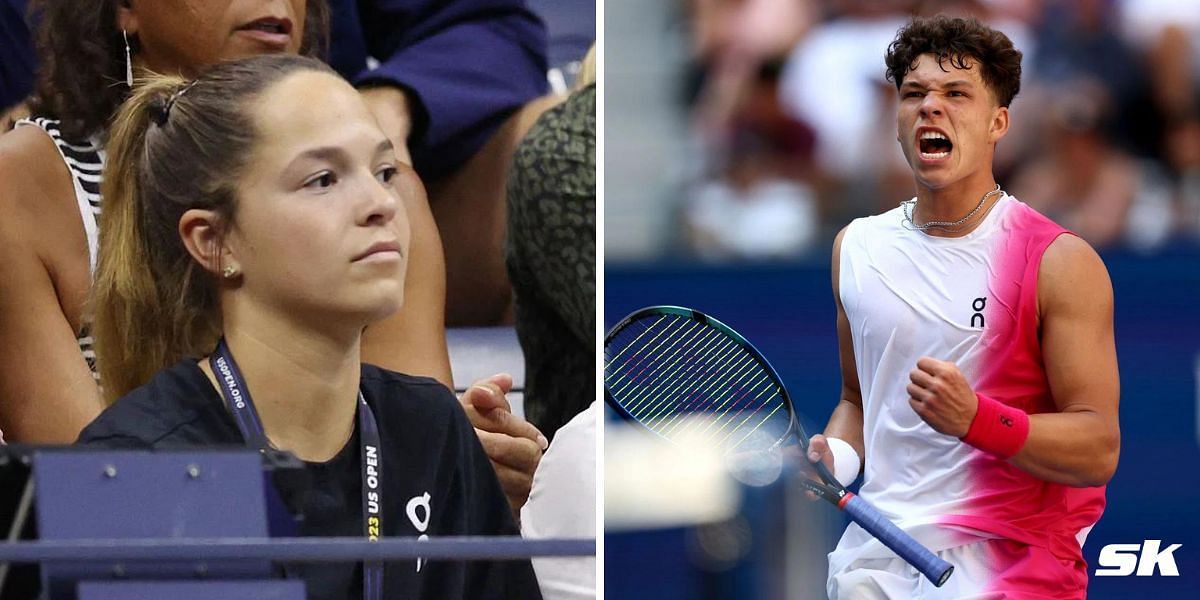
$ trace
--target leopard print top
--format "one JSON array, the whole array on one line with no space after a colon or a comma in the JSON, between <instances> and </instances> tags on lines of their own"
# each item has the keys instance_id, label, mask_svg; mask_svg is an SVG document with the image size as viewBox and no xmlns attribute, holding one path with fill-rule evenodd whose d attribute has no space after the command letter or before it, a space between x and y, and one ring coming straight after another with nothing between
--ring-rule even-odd
<instances>
[{"instance_id":1,"label":"leopard print top","mask_svg":"<svg viewBox=\"0 0 1200 600\"><path fill-rule=\"evenodd\" d=\"M516 327L526 360L524 407L526 418L552 439L552 433L589 405L595 397L596 251L596 161L596 89L594 84L576 92L562 104L545 112L518 146L508 180L508 232L505 259L516 297Z\"/></svg>"}]
</instances>

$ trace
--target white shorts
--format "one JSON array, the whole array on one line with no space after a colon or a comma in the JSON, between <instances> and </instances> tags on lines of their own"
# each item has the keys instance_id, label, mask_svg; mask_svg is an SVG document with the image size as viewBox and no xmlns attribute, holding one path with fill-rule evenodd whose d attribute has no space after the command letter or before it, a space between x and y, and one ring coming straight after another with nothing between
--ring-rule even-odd
<instances>
[{"instance_id":1,"label":"white shorts","mask_svg":"<svg viewBox=\"0 0 1200 600\"><path fill-rule=\"evenodd\" d=\"M1004 539L984 539L942 550L935 553L954 566L954 572L944 585L938 588L901 558L862 558L854 560L841 570L830 573L826 589L830 598L838 600L960 600L1060 600L1076 598L1083 599L1086 595L1087 574L1083 565L1053 557L1047 550Z\"/></svg>"}]
</instances>

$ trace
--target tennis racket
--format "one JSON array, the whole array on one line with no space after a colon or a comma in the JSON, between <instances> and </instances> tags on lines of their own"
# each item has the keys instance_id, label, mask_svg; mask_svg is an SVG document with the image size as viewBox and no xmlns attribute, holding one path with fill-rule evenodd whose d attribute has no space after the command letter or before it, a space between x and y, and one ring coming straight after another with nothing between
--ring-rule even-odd
<instances>
[{"instance_id":1,"label":"tennis racket","mask_svg":"<svg viewBox=\"0 0 1200 600\"><path fill-rule=\"evenodd\" d=\"M775 370L753 345L727 325L698 311L674 306L652 306L635 311L612 328L605 337L605 399L620 415L669 441L691 438L717 445L726 456L773 451L795 440L806 457L809 439L796 417L791 399ZM855 522L940 587L952 574L953 566L938 557L882 515L874 506L847 490L837 482L822 462L812 463L805 458L797 462L816 476L799 478L807 489L840 508Z\"/></svg>"}]
</instances>

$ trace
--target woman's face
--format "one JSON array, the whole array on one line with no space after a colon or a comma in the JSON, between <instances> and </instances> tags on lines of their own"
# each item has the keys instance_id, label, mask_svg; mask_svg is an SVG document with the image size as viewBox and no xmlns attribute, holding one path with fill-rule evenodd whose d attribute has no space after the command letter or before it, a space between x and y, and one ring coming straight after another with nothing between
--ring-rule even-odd
<instances>
[{"instance_id":1,"label":"woman's face","mask_svg":"<svg viewBox=\"0 0 1200 600\"><path fill-rule=\"evenodd\" d=\"M136 63L157 73L193 75L198 69L221 61L270 53L298 53L302 40L306 15L306 0L122 0L118 13L118 27L137 40Z\"/></svg>"},{"instance_id":2,"label":"woman's face","mask_svg":"<svg viewBox=\"0 0 1200 600\"><path fill-rule=\"evenodd\" d=\"M307 71L292 74L272 86L257 100L252 111L258 141L245 171L237 181L237 206L233 225L224 238L228 256L243 274L238 292L260 305L323 322L345 322L364 325L394 313L402 303L410 235L404 199L425 193L413 170L397 161L392 147L357 92L340 77L323 72Z\"/></svg>"}]
</instances>

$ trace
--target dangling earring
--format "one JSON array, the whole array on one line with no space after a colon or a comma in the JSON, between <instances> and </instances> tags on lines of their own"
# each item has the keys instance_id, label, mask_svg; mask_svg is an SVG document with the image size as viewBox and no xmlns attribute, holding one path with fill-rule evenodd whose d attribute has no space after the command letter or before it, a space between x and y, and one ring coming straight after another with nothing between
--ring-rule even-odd
<instances>
[{"instance_id":1,"label":"dangling earring","mask_svg":"<svg viewBox=\"0 0 1200 600\"><path fill-rule=\"evenodd\" d=\"M131 89L133 85L133 74L131 56L131 51L127 34L123 28L122 32L125 46L126 70L126 80L127 86Z\"/></svg>"},{"instance_id":2,"label":"dangling earring","mask_svg":"<svg viewBox=\"0 0 1200 600\"><path fill-rule=\"evenodd\" d=\"M237 269L232 266L226 266L223 270L223 274L224 278L228 279L232 279L237 273Z\"/></svg>"}]
</instances>

